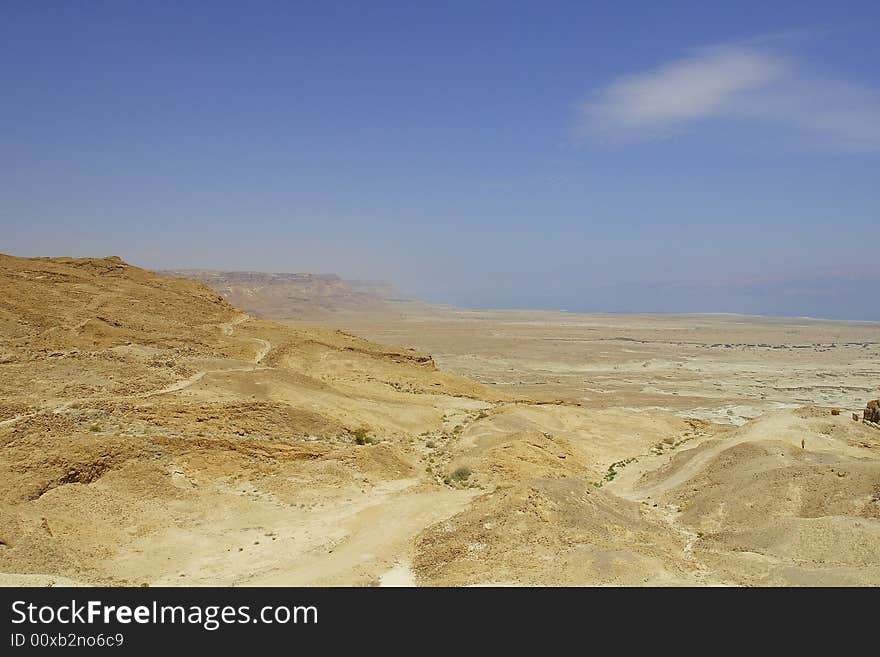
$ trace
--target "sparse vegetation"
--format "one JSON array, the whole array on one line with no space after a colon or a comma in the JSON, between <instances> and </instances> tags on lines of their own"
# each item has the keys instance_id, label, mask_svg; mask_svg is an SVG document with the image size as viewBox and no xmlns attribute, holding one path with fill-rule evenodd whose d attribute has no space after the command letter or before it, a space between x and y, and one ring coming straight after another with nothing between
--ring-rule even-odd
<instances>
[{"instance_id":1,"label":"sparse vegetation","mask_svg":"<svg viewBox=\"0 0 880 657\"><path fill-rule=\"evenodd\" d=\"M467 481L473 474L472 470L468 467L462 466L453 471L450 476L450 480L459 483Z\"/></svg>"},{"instance_id":2,"label":"sparse vegetation","mask_svg":"<svg viewBox=\"0 0 880 657\"><path fill-rule=\"evenodd\" d=\"M716 349L704 368L688 320L674 319L675 333L657 333L667 320L639 317L635 335L650 339L623 350L617 339L628 329L622 317L555 328L552 321L502 324L512 352L509 376L497 371L504 360L478 356L467 368L500 388L435 373L402 351L329 331L249 319L199 288L163 279L153 287L148 271L119 269L112 261L24 261L0 255L0 281L7 281L17 342L0 350L0 361L10 358L0 415L6 441L0 450L0 497L11 520L0 527L1 585L20 572L75 575L84 584L138 580L141 564L156 581L177 582L180 555L193 545L208 551L200 581L219 585L250 577L265 582L282 566L298 581L332 569L334 582L347 585L370 582L396 563L388 584L412 577L429 586L508 581L542 585L663 584L675 581L745 585L769 582L764 568L741 569L743 551L762 553L782 522L823 549L806 553L802 542L774 543L772 584L836 583L843 568L845 583L877 584L864 556L880 552L868 520L880 513L880 488L873 427L832 417L824 402L828 388L769 391L786 360L753 367L744 352L722 366ZM848 519L847 533L829 547L826 527L793 503L787 487L793 475L825 514ZM758 409L799 395L814 400L811 408L781 409L742 428L728 423L727 404L746 402ZM693 367L660 367L650 387L629 364L623 377L607 376L613 358L631 364L636 350L660 364L694 356ZM841 361L813 359L801 351L790 362L810 385L821 381L812 371L852 375L853 346ZM759 319L741 323L727 318L712 326L739 334L760 329ZM879 358L872 332L864 372L852 380L859 388ZM470 337L439 325L439 347ZM249 364L258 340L273 350L259 366ZM812 438L813 452L792 452L798 435ZM412 392L392 393L386 381L412 382ZM680 417L695 404L712 422ZM683 395L660 411L660 390ZM531 366L543 368L536 381L536 399L530 399ZM565 407L547 400L552 388L565 395ZM84 330L44 332L43 326L79 326ZM119 554L95 566L88 554ZM646 556L617 563L614 554ZM69 295L69 280L86 281ZM716 319L699 320L702 332Z\"/></svg>"},{"instance_id":3,"label":"sparse vegetation","mask_svg":"<svg viewBox=\"0 0 880 657\"><path fill-rule=\"evenodd\" d=\"M669 449L674 449L698 436L695 434L692 435L690 432L685 432L680 440L676 440L674 436L669 436L665 438L651 447L651 452L657 455L662 455L667 447Z\"/></svg>"},{"instance_id":4,"label":"sparse vegetation","mask_svg":"<svg viewBox=\"0 0 880 657\"><path fill-rule=\"evenodd\" d=\"M618 469L624 467L628 464L638 460L635 456L625 459L611 464L608 469L602 480L594 483L594 486L598 488L602 486L605 482L609 482L614 480L618 473Z\"/></svg>"}]
</instances>

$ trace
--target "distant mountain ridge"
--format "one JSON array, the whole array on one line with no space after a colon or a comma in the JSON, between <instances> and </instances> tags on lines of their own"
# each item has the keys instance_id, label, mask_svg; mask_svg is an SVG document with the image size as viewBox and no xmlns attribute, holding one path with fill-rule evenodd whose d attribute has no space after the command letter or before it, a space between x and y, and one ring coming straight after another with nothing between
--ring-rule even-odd
<instances>
[{"instance_id":1,"label":"distant mountain ridge","mask_svg":"<svg viewBox=\"0 0 880 657\"><path fill-rule=\"evenodd\" d=\"M197 280L219 293L225 300L255 316L283 320L310 319L336 313L355 312L391 312L397 304L417 302L413 297L397 290L387 282L371 280L346 280L335 274L289 273L275 273L248 271L192 270L168 270L159 272L165 276Z\"/></svg>"}]
</instances>

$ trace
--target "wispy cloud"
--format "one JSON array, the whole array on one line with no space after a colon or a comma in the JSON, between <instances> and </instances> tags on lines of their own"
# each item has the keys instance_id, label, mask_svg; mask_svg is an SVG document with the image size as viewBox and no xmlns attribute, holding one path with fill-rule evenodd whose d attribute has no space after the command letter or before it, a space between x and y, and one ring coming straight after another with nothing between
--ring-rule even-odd
<instances>
[{"instance_id":1,"label":"wispy cloud","mask_svg":"<svg viewBox=\"0 0 880 657\"><path fill-rule=\"evenodd\" d=\"M880 92L863 85L828 78L809 71L806 65L793 56L765 46L750 43L745 45L722 45L698 49L683 58L664 63L648 71L625 75L598 89L577 106L577 133L582 138L622 141L667 138L712 119L769 124L794 132L818 145L843 151L880 151Z\"/></svg>"}]
</instances>

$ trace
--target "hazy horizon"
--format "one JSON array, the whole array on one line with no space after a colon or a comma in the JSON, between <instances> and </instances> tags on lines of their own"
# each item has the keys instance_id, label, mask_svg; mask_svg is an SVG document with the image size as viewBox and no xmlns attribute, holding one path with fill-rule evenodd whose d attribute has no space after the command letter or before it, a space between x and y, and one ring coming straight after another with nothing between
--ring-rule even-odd
<instances>
[{"instance_id":1,"label":"hazy horizon","mask_svg":"<svg viewBox=\"0 0 880 657\"><path fill-rule=\"evenodd\" d=\"M214 4L205 7L124 3L100 6L11 2L0 8L5 99L0 108L1 252L24 256L118 256L149 269L201 269L335 273L347 279L383 280L426 301L468 308L564 309L572 312L729 313L879 321L878 174L880 170L880 48L874 36L880 5L868 2L826 5L791 2L713 7L700 3L493 3L414 6L410 3Z\"/></svg>"}]
</instances>

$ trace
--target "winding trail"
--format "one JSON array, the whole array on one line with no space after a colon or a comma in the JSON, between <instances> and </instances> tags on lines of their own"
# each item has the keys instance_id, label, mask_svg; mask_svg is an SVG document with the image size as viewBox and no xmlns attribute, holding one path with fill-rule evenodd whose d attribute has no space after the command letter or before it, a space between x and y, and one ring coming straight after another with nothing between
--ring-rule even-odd
<instances>
[{"instance_id":1,"label":"winding trail","mask_svg":"<svg viewBox=\"0 0 880 657\"><path fill-rule=\"evenodd\" d=\"M0 422L0 426L4 426L13 424L27 416L22 415L18 415L11 418L1 421Z\"/></svg>"},{"instance_id":2,"label":"winding trail","mask_svg":"<svg viewBox=\"0 0 880 657\"><path fill-rule=\"evenodd\" d=\"M426 528L463 510L480 492L424 488L419 478L391 482L372 491L356 504L350 503L327 509L321 517L314 520L317 524L312 531L319 535L325 532L328 521L341 535L326 546L294 553L283 542L279 547L286 552L272 560L273 566L249 576L237 584L285 586L338 585L353 581L379 581L391 570L397 569L413 580L404 584L415 585L409 566L412 556L414 538ZM385 584L393 586L403 583L393 579ZM296 528L296 533L304 532L304 528Z\"/></svg>"},{"instance_id":3,"label":"winding trail","mask_svg":"<svg viewBox=\"0 0 880 657\"><path fill-rule=\"evenodd\" d=\"M613 482L609 482L607 486L610 491L624 498L637 501L650 497L655 498L683 484L704 470L706 466L726 450L740 444L765 440L781 441L799 447L799 440L803 432L802 427L792 423L791 418L783 414L764 413L759 424L744 425L732 432L722 436L710 434L693 441L687 448L674 452L669 452L661 456L651 455L638 456L638 461L621 470ZM645 472L655 471L681 453L690 457L685 462L663 479L650 484L639 486L638 481Z\"/></svg>"},{"instance_id":4,"label":"winding trail","mask_svg":"<svg viewBox=\"0 0 880 657\"><path fill-rule=\"evenodd\" d=\"M232 336L234 327L249 320L250 320L250 316L246 314L241 314L229 322L220 325L220 329L223 334L227 336Z\"/></svg>"},{"instance_id":5,"label":"winding trail","mask_svg":"<svg viewBox=\"0 0 880 657\"><path fill-rule=\"evenodd\" d=\"M255 357L255 364L261 363L271 350L272 346L269 341L261 338L249 338L253 341L260 343L261 347L256 356Z\"/></svg>"},{"instance_id":6,"label":"winding trail","mask_svg":"<svg viewBox=\"0 0 880 657\"><path fill-rule=\"evenodd\" d=\"M272 345L269 341L262 338L241 338L245 340L258 343L260 347L254 358L252 367L224 368L199 371L186 379L174 383L164 388L139 395L136 397L145 398L181 391L197 383L206 375L212 373L241 372L271 369L267 367L258 367L272 349ZM234 327L251 319L250 315L242 314L230 321L219 325L221 332L226 336L233 336Z\"/></svg>"},{"instance_id":7,"label":"winding trail","mask_svg":"<svg viewBox=\"0 0 880 657\"><path fill-rule=\"evenodd\" d=\"M272 345L267 339L253 337L240 339L258 343L260 347L254 357L252 366L244 367L213 369L199 371L187 378L176 382L158 390L128 396L129 399L142 399L177 392L188 388L202 380L207 374L224 372L243 372L265 370L271 368L260 365L272 349ZM250 315L240 314L230 321L219 325L220 330L224 336L233 336L235 327L251 319ZM37 416L46 411L37 411L32 413L22 414L0 421L0 428L13 425L22 420ZM56 408L52 409L52 413L63 413L73 404L75 400L67 402Z\"/></svg>"}]
</instances>

